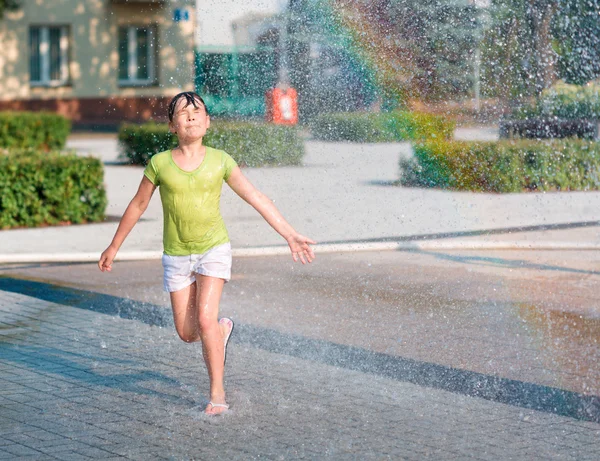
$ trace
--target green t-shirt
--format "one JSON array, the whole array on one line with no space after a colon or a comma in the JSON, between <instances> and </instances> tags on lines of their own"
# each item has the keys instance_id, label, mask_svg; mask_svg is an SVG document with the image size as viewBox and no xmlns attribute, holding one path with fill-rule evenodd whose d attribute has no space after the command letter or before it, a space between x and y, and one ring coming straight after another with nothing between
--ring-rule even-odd
<instances>
[{"instance_id":1,"label":"green t-shirt","mask_svg":"<svg viewBox=\"0 0 600 461\"><path fill-rule=\"evenodd\" d=\"M177 166L172 157L170 150L153 155L143 174L155 185L159 187L164 216L163 239L164 253L173 256L183 256L193 254L202 254L214 247L229 242L229 237L220 210L220 200L223 181L228 179L232 171L238 164L224 151L206 147L205 156L200 166L193 171L188 172Z\"/></svg>"}]
</instances>

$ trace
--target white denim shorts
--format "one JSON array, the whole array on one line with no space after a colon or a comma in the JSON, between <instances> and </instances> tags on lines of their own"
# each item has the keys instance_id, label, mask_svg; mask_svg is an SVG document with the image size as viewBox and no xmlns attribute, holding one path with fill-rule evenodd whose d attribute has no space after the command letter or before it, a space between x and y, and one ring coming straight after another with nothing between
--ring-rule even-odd
<instances>
[{"instance_id":1,"label":"white denim shorts","mask_svg":"<svg viewBox=\"0 0 600 461\"><path fill-rule=\"evenodd\" d=\"M215 247L202 254L195 254L183 256L162 255L162 262L164 270L164 290L168 292L173 292L185 288L195 282L197 274L224 279L226 283L231 279L232 256L231 246L229 242Z\"/></svg>"}]
</instances>

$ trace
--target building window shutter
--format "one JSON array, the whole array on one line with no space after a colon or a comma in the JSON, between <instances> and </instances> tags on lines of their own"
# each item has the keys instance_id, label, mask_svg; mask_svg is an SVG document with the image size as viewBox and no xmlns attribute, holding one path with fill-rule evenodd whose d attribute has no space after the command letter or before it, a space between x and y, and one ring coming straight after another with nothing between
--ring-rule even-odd
<instances>
[{"instance_id":1,"label":"building window shutter","mask_svg":"<svg viewBox=\"0 0 600 461\"><path fill-rule=\"evenodd\" d=\"M36 82L41 81L40 54L40 28L31 28L30 31L30 80Z\"/></svg>"},{"instance_id":2,"label":"building window shutter","mask_svg":"<svg viewBox=\"0 0 600 461\"><path fill-rule=\"evenodd\" d=\"M120 28L119 31L119 80L127 80L128 78L129 59L128 42L128 28Z\"/></svg>"},{"instance_id":3,"label":"building window shutter","mask_svg":"<svg viewBox=\"0 0 600 461\"><path fill-rule=\"evenodd\" d=\"M56 81L61 80L62 75L61 68L61 55L60 46L61 32L60 28L53 27L49 29L49 61L50 66L49 70L50 74L50 80Z\"/></svg>"},{"instance_id":4,"label":"building window shutter","mask_svg":"<svg viewBox=\"0 0 600 461\"><path fill-rule=\"evenodd\" d=\"M149 68L148 70L149 59L148 52L149 48L148 44L149 38L149 33L148 29L144 28L138 28L137 31L137 48L136 52L138 60L138 65L137 69L138 73L137 78L141 80L147 80L149 76Z\"/></svg>"}]
</instances>

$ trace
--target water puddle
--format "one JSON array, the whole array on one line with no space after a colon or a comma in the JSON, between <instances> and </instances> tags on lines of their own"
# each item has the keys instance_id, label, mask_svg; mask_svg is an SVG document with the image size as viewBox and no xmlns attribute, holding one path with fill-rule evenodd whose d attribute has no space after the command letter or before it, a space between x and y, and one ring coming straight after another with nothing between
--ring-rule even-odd
<instances>
[{"instance_id":1,"label":"water puddle","mask_svg":"<svg viewBox=\"0 0 600 461\"><path fill-rule=\"evenodd\" d=\"M600 318L589 317L576 313L541 309L531 304L521 304L516 306L518 315L525 325L535 344L539 360L537 367L542 367L555 375L562 388L574 388L578 391L587 394L600 395L600 369L597 365L600 361Z\"/></svg>"}]
</instances>

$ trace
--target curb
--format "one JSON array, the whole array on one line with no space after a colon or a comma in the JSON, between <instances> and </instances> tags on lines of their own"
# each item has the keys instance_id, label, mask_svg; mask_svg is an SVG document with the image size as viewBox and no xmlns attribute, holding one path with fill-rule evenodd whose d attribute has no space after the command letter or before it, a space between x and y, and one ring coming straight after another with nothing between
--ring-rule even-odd
<instances>
[{"instance_id":1,"label":"curb","mask_svg":"<svg viewBox=\"0 0 600 461\"><path fill-rule=\"evenodd\" d=\"M520 241L474 241L417 241L326 244L314 246L317 254L368 251L413 251L444 250L539 250L590 251L600 251L600 243L594 242L558 242L554 241L542 242ZM78 263L97 262L101 253L41 253L39 254L0 254L0 264L29 263ZM234 257L289 255L289 247L281 245L282 246L239 248L231 250ZM114 261L160 260L162 256L162 251L125 251L117 255Z\"/></svg>"}]
</instances>

